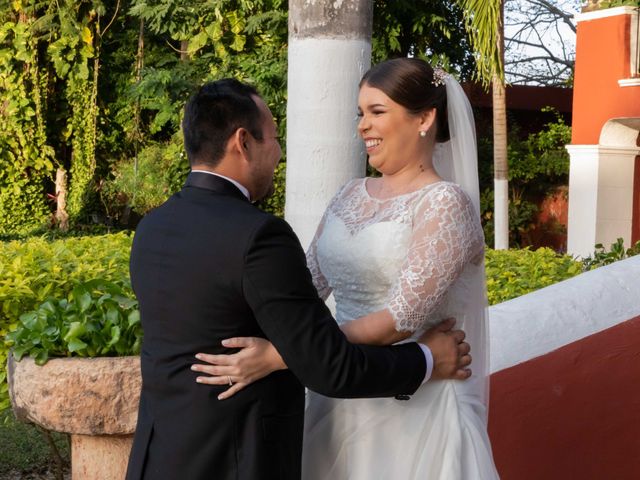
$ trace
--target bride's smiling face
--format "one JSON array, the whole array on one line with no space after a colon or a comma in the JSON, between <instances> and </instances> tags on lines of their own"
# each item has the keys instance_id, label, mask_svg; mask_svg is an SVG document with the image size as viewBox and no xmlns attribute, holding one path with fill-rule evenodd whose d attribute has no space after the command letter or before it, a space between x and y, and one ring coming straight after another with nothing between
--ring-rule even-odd
<instances>
[{"instance_id":1,"label":"bride's smiling face","mask_svg":"<svg viewBox=\"0 0 640 480\"><path fill-rule=\"evenodd\" d=\"M422 159L425 139L420 137L420 131L427 131L432 121L426 124L425 119L429 114L412 114L404 107L394 101L381 90L365 84L360 88L358 103L358 114L360 118L358 125L358 133L364 139L370 165L383 174L394 174L414 164L419 165Z\"/></svg>"}]
</instances>

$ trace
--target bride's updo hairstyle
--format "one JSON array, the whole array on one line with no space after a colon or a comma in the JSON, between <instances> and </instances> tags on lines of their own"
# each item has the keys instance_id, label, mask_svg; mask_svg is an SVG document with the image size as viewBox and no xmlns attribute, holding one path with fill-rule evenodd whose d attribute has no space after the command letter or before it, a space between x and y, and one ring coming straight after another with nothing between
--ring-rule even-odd
<instances>
[{"instance_id":1,"label":"bride's updo hairstyle","mask_svg":"<svg viewBox=\"0 0 640 480\"><path fill-rule=\"evenodd\" d=\"M438 79L434 79L434 71L432 67L422 60L411 58L396 58L379 63L370 69L363 77L359 86L367 85L380 90L395 102L407 109L410 113L416 115L432 108L436 108L436 142L447 142L450 138L447 116L447 105L446 88L443 82Z\"/></svg>"}]
</instances>

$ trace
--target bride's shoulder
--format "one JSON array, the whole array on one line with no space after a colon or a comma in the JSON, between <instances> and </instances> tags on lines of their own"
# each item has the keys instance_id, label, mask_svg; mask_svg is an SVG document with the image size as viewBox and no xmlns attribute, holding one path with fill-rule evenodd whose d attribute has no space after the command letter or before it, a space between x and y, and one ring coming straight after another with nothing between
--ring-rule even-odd
<instances>
[{"instance_id":1,"label":"bride's shoulder","mask_svg":"<svg viewBox=\"0 0 640 480\"><path fill-rule=\"evenodd\" d=\"M425 188L418 202L419 206L430 207L446 207L455 206L463 209L471 206L471 200L467 193L463 190L461 186L455 183L443 180L431 185L430 188Z\"/></svg>"},{"instance_id":2,"label":"bride's shoulder","mask_svg":"<svg viewBox=\"0 0 640 480\"><path fill-rule=\"evenodd\" d=\"M431 185L433 187L427 190L425 196L434 196L447 198L453 200L462 201L466 202L471 200L461 186L455 183L443 180Z\"/></svg>"},{"instance_id":3,"label":"bride's shoulder","mask_svg":"<svg viewBox=\"0 0 640 480\"><path fill-rule=\"evenodd\" d=\"M363 185L366 179L364 178L356 178L348 181L340 187L334 196L334 200L342 199L350 196L359 191Z\"/></svg>"}]
</instances>

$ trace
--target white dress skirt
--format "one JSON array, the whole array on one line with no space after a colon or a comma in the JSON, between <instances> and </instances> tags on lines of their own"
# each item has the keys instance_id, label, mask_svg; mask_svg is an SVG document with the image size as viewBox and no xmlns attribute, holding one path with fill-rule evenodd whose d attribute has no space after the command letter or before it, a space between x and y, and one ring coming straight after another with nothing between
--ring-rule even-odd
<instances>
[{"instance_id":1,"label":"white dress skirt","mask_svg":"<svg viewBox=\"0 0 640 480\"><path fill-rule=\"evenodd\" d=\"M378 479L481 480L498 478L492 457L486 422L487 359L486 302L482 256L484 242L480 223L466 194L455 184L443 182L428 185L415 192L383 200L369 196L364 178L346 184L329 205L307 255L308 264L320 295L326 298L332 291L336 301L336 318L340 324L386 307L393 314L397 330L415 332L414 337L446 317L456 317L457 327L465 330L473 354L472 377L466 381L428 381L407 401L386 398L370 399L333 399L310 392L305 417L302 479L307 480L373 480Z\"/></svg>"}]
</instances>

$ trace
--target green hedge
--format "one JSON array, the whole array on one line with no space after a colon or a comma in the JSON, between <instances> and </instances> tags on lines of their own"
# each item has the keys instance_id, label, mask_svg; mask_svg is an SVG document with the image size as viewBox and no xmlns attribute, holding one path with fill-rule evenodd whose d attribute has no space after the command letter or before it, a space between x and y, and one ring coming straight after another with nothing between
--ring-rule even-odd
<instances>
[{"instance_id":1,"label":"green hedge","mask_svg":"<svg viewBox=\"0 0 640 480\"><path fill-rule=\"evenodd\" d=\"M132 235L122 232L117 234L49 240L38 238L0 243L0 339L22 323L21 332L10 335L8 340L0 343L0 411L8 406L5 366L8 347L14 343L19 354L32 354L43 362L50 355L59 355L67 350L81 356L126 354L138 349L141 336L137 312L129 282L128 261ZM486 260L489 301L493 305L568 278L581 272L582 264L566 256L561 256L546 247L535 251L525 250L487 251Z\"/></svg>"},{"instance_id":2,"label":"green hedge","mask_svg":"<svg viewBox=\"0 0 640 480\"><path fill-rule=\"evenodd\" d=\"M16 327L22 314L35 309L49 298L66 298L76 286L97 278L118 284L129 296L133 296L130 287L128 268L128 259L132 236L122 232L116 234L88 237L81 237L50 241L43 238L33 238L22 241L0 242L0 339ZM9 406L5 369L8 345L0 340L0 411Z\"/></svg>"},{"instance_id":3,"label":"green hedge","mask_svg":"<svg viewBox=\"0 0 640 480\"><path fill-rule=\"evenodd\" d=\"M487 248L485 261L489 304L491 305L509 300L572 277L582 272L582 263L567 255L560 255L549 248L541 248L534 251L527 249L518 250L504 250L498 251Z\"/></svg>"}]
</instances>

